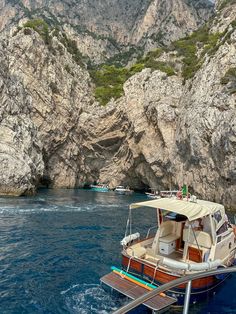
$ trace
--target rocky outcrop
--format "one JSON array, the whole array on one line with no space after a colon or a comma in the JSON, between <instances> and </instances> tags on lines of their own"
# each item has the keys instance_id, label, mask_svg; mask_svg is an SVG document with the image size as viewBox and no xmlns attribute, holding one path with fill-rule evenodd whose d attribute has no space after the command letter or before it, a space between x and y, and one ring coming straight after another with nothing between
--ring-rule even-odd
<instances>
[{"instance_id":1,"label":"rocky outcrop","mask_svg":"<svg viewBox=\"0 0 236 314\"><path fill-rule=\"evenodd\" d=\"M156 42L163 44L167 44L186 35L199 27L203 21L207 21L212 13L213 6L209 2L203 1L175 1L177 0L165 1L155 0L150 2L145 14L137 20L133 29L131 41L135 44L139 43L145 37L149 37L149 46L152 41L154 47Z\"/></svg>"},{"instance_id":2,"label":"rocky outcrop","mask_svg":"<svg viewBox=\"0 0 236 314\"><path fill-rule=\"evenodd\" d=\"M9 71L22 82L27 93L30 94L33 100L30 111L30 117L33 124L38 130L38 135L43 145L41 151L45 164L45 168L43 177L43 181L52 186L63 187L74 187L77 183L76 179L79 167L78 155L79 156L78 134L74 131L78 127L81 113L84 107L88 110L93 98L92 96L89 76L87 71L80 66L73 60L72 56L62 44L54 37L49 45L45 44L43 38L35 31L28 29L25 36L24 29L10 39L7 46L7 53L9 56Z\"/></svg>"},{"instance_id":3,"label":"rocky outcrop","mask_svg":"<svg viewBox=\"0 0 236 314\"><path fill-rule=\"evenodd\" d=\"M201 197L223 203L229 207L236 208L236 153L236 132L235 125L236 117L235 74L231 75L232 81L224 78L231 73L236 73L236 31L230 26L227 33L218 44L217 49L213 56L207 56L199 71L195 74L194 78L184 83L183 79L178 75L169 77L164 73L147 69L129 79L124 86L125 96L115 102L110 102L105 112L100 116L99 121L104 121L97 127L92 123L94 137L90 136L86 139L87 144L92 138L94 150L100 153L97 157L97 170L93 172L98 180L109 183L113 187L118 184L126 184L136 188L147 186L155 187L161 189L180 184L187 183L192 191Z\"/></svg>"},{"instance_id":4,"label":"rocky outcrop","mask_svg":"<svg viewBox=\"0 0 236 314\"><path fill-rule=\"evenodd\" d=\"M30 114L33 106L33 102L32 97L28 94L23 86L16 76L9 71L9 64L5 55L4 48L0 46L0 134L0 193L6 195L17 195L34 193L36 188L43 173L44 165L42 158L42 145L39 139L37 129L30 118Z\"/></svg>"},{"instance_id":5,"label":"rocky outcrop","mask_svg":"<svg viewBox=\"0 0 236 314\"><path fill-rule=\"evenodd\" d=\"M231 44L226 44L221 46L215 56L210 59L206 60L204 64L193 80L191 91L186 91L182 100L184 106L184 110L180 116L177 126L176 141L176 158L174 162L176 172L175 177L179 180L184 179L199 195L236 207L236 154L236 128L235 124L236 118L236 95L229 90L221 82L226 72L231 68L236 66L236 31L231 36Z\"/></svg>"},{"instance_id":6,"label":"rocky outcrop","mask_svg":"<svg viewBox=\"0 0 236 314\"><path fill-rule=\"evenodd\" d=\"M235 66L235 42L228 47L222 46L214 58L206 62L193 81L191 85L183 86L181 78L175 76L169 77L158 71L151 73L150 70L145 70L131 78L125 85L125 96L114 105L118 112L124 112L120 121L126 121L129 126L123 142L115 152L110 160L106 159L106 163L100 171L99 179L114 186L121 183L136 187L149 186L161 189L185 183L189 185L191 191L204 198L221 202L230 207L235 209L236 175L235 163L236 141L236 134L235 123L236 119L235 100L235 94L226 93L221 83L221 79L230 66ZM108 131L113 123L114 117L111 117L111 125L105 127L107 136L102 141L111 141L111 135ZM119 140L123 139L120 135Z\"/></svg>"},{"instance_id":7,"label":"rocky outcrop","mask_svg":"<svg viewBox=\"0 0 236 314\"><path fill-rule=\"evenodd\" d=\"M215 4L216 8L217 20L216 18L213 22L212 29L213 32L224 32L226 28L230 25L231 22L235 20L236 16L236 1L234 0L230 0L226 1L222 0L217 0Z\"/></svg>"}]
</instances>

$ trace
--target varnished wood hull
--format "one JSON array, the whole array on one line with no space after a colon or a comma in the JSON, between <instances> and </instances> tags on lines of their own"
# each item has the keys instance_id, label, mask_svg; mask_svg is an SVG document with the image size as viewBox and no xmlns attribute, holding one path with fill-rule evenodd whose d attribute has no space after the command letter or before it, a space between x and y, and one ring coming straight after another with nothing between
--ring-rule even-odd
<instances>
[{"instance_id":1,"label":"varnished wood hull","mask_svg":"<svg viewBox=\"0 0 236 314\"><path fill-rule=\"evenodd\" d=\"M155 266L150 264L145 261L144 262L137 259L133 258L129 261L129 257L123 254L122 257L122 268L126 271L129 264L128 272L134 274L139 277L158 286L181 277L164 271L158 268L155 271ZM221 279L217 279L216 276L210 276L192 281L192 286L190 302L194 304L203 301L209 294L213 294L220 286L220 284L230 275L227 275ZM184 301L185 292L186 284L182 284L177 287L167 292L170 296L175 296L178 300L178 305L182 305Z\"/></svg>"}]
</instances>

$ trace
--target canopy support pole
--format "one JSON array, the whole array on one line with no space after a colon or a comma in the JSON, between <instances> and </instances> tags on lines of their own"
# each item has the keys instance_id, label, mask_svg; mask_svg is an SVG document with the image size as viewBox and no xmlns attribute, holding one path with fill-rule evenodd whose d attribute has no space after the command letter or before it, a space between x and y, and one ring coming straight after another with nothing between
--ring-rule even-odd
<instances>
[{"instance_id":1,"label":"canopy support pole","mask_svg":"<svg viewBox=\"0 0 236 314\"><path fill-rule=\"evenodd\" d=\"M184 306L183 310L183 314L188 314L190 299L191 289L192 281L190 281L192 280L188 281L186 288L185 295Z\"/></svg>"}]
</instances>

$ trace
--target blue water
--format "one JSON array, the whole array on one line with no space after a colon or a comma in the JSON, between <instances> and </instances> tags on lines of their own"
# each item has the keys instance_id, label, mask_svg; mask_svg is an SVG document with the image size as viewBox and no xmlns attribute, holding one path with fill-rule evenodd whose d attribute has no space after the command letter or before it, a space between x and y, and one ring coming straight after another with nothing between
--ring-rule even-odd
<instances>
[{"instance_id":1,"label":"blue water","mask_svg":"<svg viewBox=\"0 0 236 314\"><path fill-rule=\"evenodd\" d=\"M99 284L99 278L110 271L110 265L120 266L120 247L119 243L124 235L129 203L145 200L145 195L134 194L130 196L118 195L112 192L102 193L83 190L42 190L34 197L8 198L0 198L0 314L17 313L69 313L78 314L99 313L103 314L110 313L121 305L124 301L104 291ZM236 313L236 276L232 277L216 296L208 300L204 305L192 307L190 313ZM146 228L155 224L152 210L148 210L142 215L138 209L134 218L137 226L142 225Z\"/></svg>"}]
</instances>

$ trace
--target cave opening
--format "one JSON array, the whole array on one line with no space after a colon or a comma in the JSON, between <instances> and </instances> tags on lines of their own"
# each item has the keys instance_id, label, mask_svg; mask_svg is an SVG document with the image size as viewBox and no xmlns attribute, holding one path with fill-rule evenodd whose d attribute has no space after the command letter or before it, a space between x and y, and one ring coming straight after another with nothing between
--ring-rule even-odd
<instances>
[{"instance_id":1,"label":"cave opening","mask_svg":"<svg viewBox=\"0 0 236 314\"><path fill-rule=\"evenodd\" d=\"M45 176L42 176L39 182L39 187L44 188L50 188L50 187L52 183L52 181L48 175L43 175Z\"/></svg>"}]
</instances>

